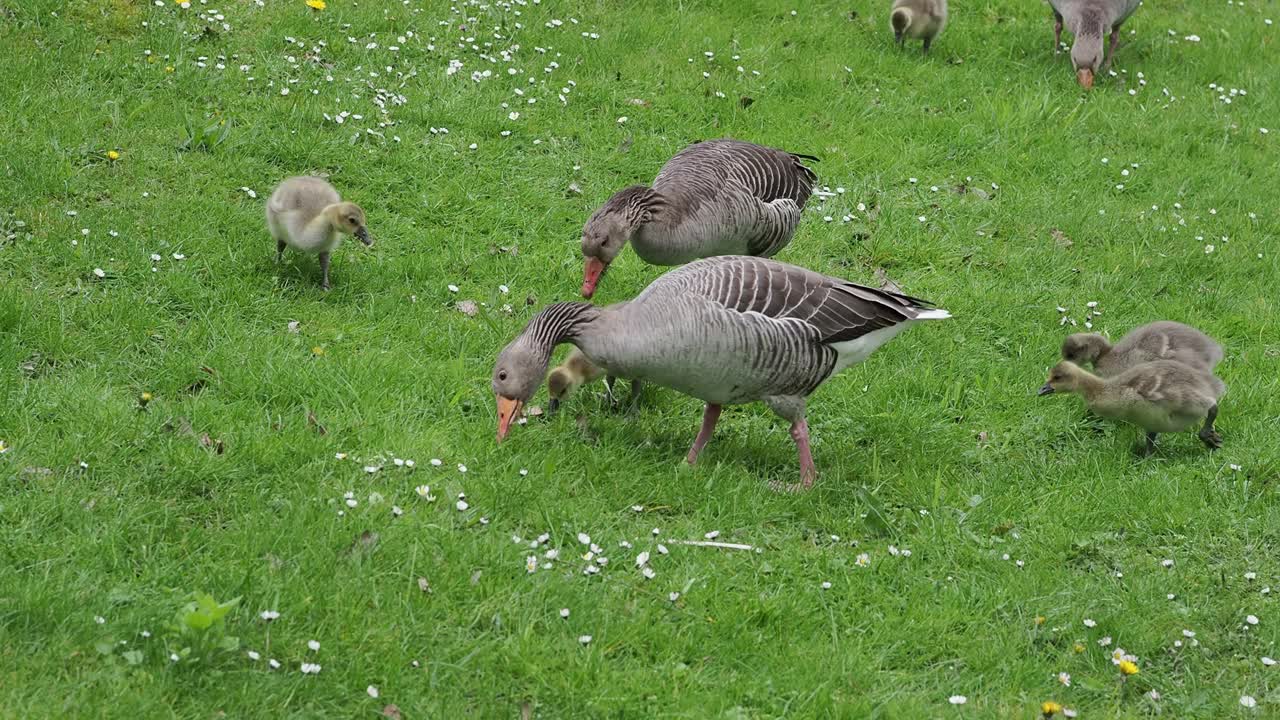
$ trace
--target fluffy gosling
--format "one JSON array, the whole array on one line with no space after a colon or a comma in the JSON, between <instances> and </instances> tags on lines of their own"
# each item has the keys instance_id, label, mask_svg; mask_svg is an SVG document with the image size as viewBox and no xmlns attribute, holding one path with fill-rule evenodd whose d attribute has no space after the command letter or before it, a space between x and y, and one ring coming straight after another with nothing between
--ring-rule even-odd
<instances>
[{"instance_id":1,"label":"fluffy gosling","mask_svg":"<svg viewBox=\"0 0 1280 720\"><path fill-rule=\"evenodd\" d=\"M894 32L895 40L900 46L904 44L905 38L923 39L923 51L927 54L933 40L941 33L947 22L948 12L946 0L895 0L891 15L891 26Z\"/></svg>"},{"instance_id":2,"label":"fluffy gosling","mask_svg":"<svg viewBox=\"0 0 1280 720\"><path fill-rule=\"evenodd\" d=\"M1061 392L1080 394L1091 411L1100 416L1131 423L1146 431L1145 444L1137 450L1144 455L1154 451L1157 433L1182 432L1205 420L1197 436L1212 450L1222 446L1222 439L1213 427L1218 410L1218 401L1226 391L1225 383L1210 373L1171 360L1158 360L1138 365L1112 378L1101 378L1068 361L1059 362L1051 371L1047 382L1039 390L1040 396Z\"/></svg>"},{"instance_id":3,"label":"fluffy gosling","mask_svg":"<svg viewBox=\"0 0 1280 720\"><path fill-rule=\"evenodd\" d=\"M367 230L365 212L354 203L341 201L339 194L329 183L319 177L301 176L286 179L274 190L266 205L266 220L271 235L277 242L277 264L281 261L285 247L290 247L309 254L317 254L323 277L322 289L330 290L330 256L340 243L343 234L352 234L368 247L374 243Z\"/></svg>"},{"instance_id":4,"label":"fluffy gosling","mask_svg":"<svg viewBox=\"0 0 1280 720\"><path fill-rule=\"evenodd\" d=\"M1096 333L1078 333L1069 336L1064 340L1061 353L1063 358L1077 365L1093 364L1097 376L1112 377L1140 364L1157 360L1173 360L1197 369L1211 372L1223 358L1223 351L1220 345L1201 331L1184 324L1168 321L1158 321L1133 329L1113 346L1104 336Z\"/></svg>"},{"instance_id":5,"label":"fluffy gosling","mask_svg":"<svg viewBox=\"0 0 1280 720\"><path fill-rule=\"evenodd\" d=\"M611 398L613 398L616 378L610 375L606 375L606 371L592 363L576 346L561 364L550 371L547 378L549 396L548 409L552 414L558 410L562 402L583 385L597 380L603 376ZM637 401L640 390L641 381L632 380L632 405Z\"/></svg>"}]
</instances>

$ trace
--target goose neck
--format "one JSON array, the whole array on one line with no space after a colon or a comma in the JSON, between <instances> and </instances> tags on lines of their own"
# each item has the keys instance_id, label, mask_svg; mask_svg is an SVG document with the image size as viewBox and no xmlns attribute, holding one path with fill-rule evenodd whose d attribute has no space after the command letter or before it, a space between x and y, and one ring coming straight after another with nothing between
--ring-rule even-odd
<instances>
[{"instance_id":1,"label":"goose neck","mask_svg":"<svg viewBox=\"0 0 1280 720\"><path fill-rule=\"evenodd\" d=\"M559 302L546 307L531 320L524 334L528 343L549 355L559 343L575 341L601 314L601 309L587 302Z\"/></svg>"}]
</instances>

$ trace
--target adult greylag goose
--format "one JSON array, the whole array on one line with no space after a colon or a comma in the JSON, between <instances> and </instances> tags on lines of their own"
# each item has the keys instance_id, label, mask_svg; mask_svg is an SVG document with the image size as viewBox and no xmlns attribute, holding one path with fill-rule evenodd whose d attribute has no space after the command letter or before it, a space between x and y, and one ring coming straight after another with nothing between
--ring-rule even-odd
<instances>
[{"instance_id":1,"label":"adult greylag goose","mask_svg":"<svg viewBox=\"0 0 1280 720\"><path fill-rule=\"evenodd\" d=\"M1196 328L1172 321L1158 321L1133 329L1113 346L1105 337L1097 333L1078 333L1070 335L1064 340L1061 353L1063 358L1077 365L1093 364L1096 375L1111 377L1140 364L1157 360L1173 360L1195 368L1211 372L1223 358L1223 350L1217 342Z\"/></svg>"},{"instance_id":2,"label":"adult greylag goose","mask_svg":"<svg viewBox=\"0 0 1280 720\"><path fill-rule=\"evenodd\" d=\"M863 359L914 321L950 318L947 312L910 296L866 287L772 260L745 256L724 256L700 260L665 273L629 303L602 308L583 302L556 303L539 312L497 358L491 379L498 412L498 441L503 439L544 378L553 348L562 341L574 344L594 363L616 376L657 383L706 402L702 426L686 458L692 465L711 436L723 406L761 401L791 423L791 435L799 452L801 487L808 489L816 477L805 416L806 398L830 377Z\"/></svg>"},{"instance_id":3,"label":"adult greylag goose","mask_svg":"<svg viewBox=\"0 0 1280 720\"><path fill-rule=\"evenodd\" d=\"M662 167L651 187L637 185L624 188L608 199L585 224L580 245L585 259L582 296L589 299L593 295L603 274L628 242L640 257L651 264L670 266L718 255L749 255L769 258L790 242L817 178L801 161L818 159L729 138L695 143L680 151Z\"/></svg>"},{"instance_id":4,"label":"adult greylag goose","mask_svg":"<svg viewBox=\"0 0 1280 720\"><path fill-rule=\"evenodd\" d=\"M1226 390L1225 384L1211 373L1170 360L1158 360L1137 365L1111 378L1101 378L1067 361L1061 361L1051 370L1048 380L1038 391L1041 396L1063 391L1081 395L1089 409L1097 415L1134 424L1146 432L1145 444L1140 450L1144 455L1154 451L1157 434L1187 430L1203 420L1204 424L1197 435L1211 450L1220 447L1223 440L1213 427L1218 411L1218 402Z\"/></svg>"},{"instance_id":5,"label":"adult greylag goose","mask_svg":"<svg viewBox=\"0 0 1280 720\"><path fill-rule=\"evenodd\" d=\"M1119 38L1119 28L1140 5L1142 0L1049 0L1054 12L1055 22L1055 54L1061 44L1061 35L1064 25L1075 37L1071 51L1071 58L1080 85L1086 89L1092 88L1095 75L1102 72L1110 62L1110 58L1104 62L1103 35L1109 32L1110 38L1109 55L1113 57Z\"/></svg>"},{"instance_id":6,"label":"adult greylag goose","mask_svg":"<svg viewBox=\"0 0 1280 720\"><path fill-rule=\"evenodd\" d=\"M927 53L934 39L941 33L947 22L948 10L946 0L895 0L891 11L891 26L895 35L895 41L901 46L907 38L923 40L923 52Z\"/></svg>"},{"instance_id":7,"label":"adult greylag goose","mask_svg":"<svg viewBox=\"0 0 1280 720\"><path fill-rule=\"evenodd\" d=\"M338 247L344 234L353 235L367 246L371 246L373 242L367 231L365 213L357 204L342 201L336 190L325 180L317 177L303 176L285 179L273 192L266 205L266 221L271 235L277 242L277 262L281 261L285 248L290 247L308 254L317 254L322 272L322 287L327 291L330 287L329 267L331 253Z\"/></svg>"}]
</instances>

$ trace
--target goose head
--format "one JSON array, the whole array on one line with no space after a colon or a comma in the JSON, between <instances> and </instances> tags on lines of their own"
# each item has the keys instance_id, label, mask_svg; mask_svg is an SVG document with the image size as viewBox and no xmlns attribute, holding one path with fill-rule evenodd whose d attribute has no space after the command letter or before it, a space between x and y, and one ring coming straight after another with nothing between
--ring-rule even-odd
<instances>
[{"instance_id":1,"label":"goose head","mask_svg":"<svg viewBox=\"0 0 1280 720\"><path fill-rule=\"evenodd\" d=\"M1039 389L1038 394L1042 396L1062 392L1069 393L1078 392L1083 384L1085 372L1072 362L1063 360L1051 369L1047 382Z\"/></svg>"},{"instance_id":2,"label":"goose head","mask_svg":"<svg viewBox=\"0 0 1280 720\"><path fill-rule=\"evenodd\" d=\"M602 276L630 239L634 230L628 226L623 217L616 213L605 212L603 208L589 220L584 228L581 242L582 252L585 258L584 277L581 294L585 298L591 298Z\"/></svg>"},{"instance_id":3,"label":"goose head","mask_svg":"<svg viewBox=\"0 0 1280 720\"><path fill-rule=\"evenodd\" d=\"M1103 52L1104 46L1102 36L1098 34L1078 34L1071 50L1071 59L1076 72L1078 81L1082 88L1088 90L1093 87L1095 75L1099 70L1103 61Z\"/></svg>"},{"instance_id":4,"label":"goose head","mask_svg":"<svg viewBox=\"0 0 1280 720\"><path fill-rule=\"evenodd\" d=\"M511 426L519 417L525 405L535 394L545 374L549 360L547 355L527 345L519 338L502 350L497 359L492 376L492 389L496 400L498 419L497 439L500 443L507 435Z\"/></svg>"},{"instance_id":5,"label":"goose head","mask_svg":"<svg viewBox=\"0 0 1280 720\"><path fill-rule=\"evenodd\" d=\"M367 230L365 212L357 205L350 202L341 202L326 206L322 212L336 231L354 236L367 246L372 246L373 241Z\"/></svg>"},{"instance_id":6,"label":"goose head","mask_svg":"<svg viewBox=\"0 0 1280 720\"><path fill-rule=\"evenodd\" d=\"M1105 337L1097 333L1075 333L1064 339L1061 351L1062 358L1076 365L1095 364L1105 354L1110 351L1111 345Z\"/></svg>"},{"instance_id":7,"label":"goose head","mask_svg":"<svg viewBox=\"0 0 1280 720\"><path fill-rule=\"evenodd\" d=\"M581 250L585 259L583 284L581 293L584 298L591 298L601 278L611 263L634 236L639 227L652 219L656 194L651 188L637 185L628 187L616 193L590 217L584 227L581 240Z\"/></svg>"}]
</instances>

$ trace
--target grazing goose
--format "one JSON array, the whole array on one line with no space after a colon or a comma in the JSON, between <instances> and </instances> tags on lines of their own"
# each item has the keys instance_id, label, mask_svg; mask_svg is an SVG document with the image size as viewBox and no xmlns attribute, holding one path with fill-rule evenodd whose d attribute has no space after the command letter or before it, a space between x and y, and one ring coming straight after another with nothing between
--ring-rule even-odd
<instances>
[{"instance_id":1,"label":"grazing goose","mask_svg":"<svg viewBox=\"0 0 1280 720\"><path fill-rule=\"evenodd\" d=\"M1173 321L1158 321L1133 329L1113 346L1102 335L1095 333L1079 333L1068 336L1063 342L1062 358L1078 365L1093 364L1095 373L1102 377L1111 377L1139 364L1156 360L1174 360L1194 368L1211 372L1223 358L1223 351L1220 345L1211 338L1195 328Z\"/></svg>"},{"instance_id":2,"label":"grazing goose","mask_svg":"<svg viewBox=\"0 0 1280 720\"><path fill-rule=\"evenodd\" d=\"M1055 54L1061 44L1061 33L1064 26L1076 36L1071 51L1071 58L1080 85L1086 89L1092 88L1095 75L1103 71L1111 60L1104 61L1103 34L1110 32L1110 45L1109 56L1113 56L1119 39L1119 28L1140 5L1142 0L1050 0L1055 19Z\"/></svg>"},{"instance_id":3,"label":"grazing goose","mask_svg":"<svg viewBox=\"0 0 1280 720\"><path fill-rule=\"evenodd\" d=\"M557 411L562 402L575 392L582 385L593 382L603 376L611 399L615 400L614 393L616 378L611 375L607 375L605 370L593 364L576 346L561 364L551 370L547 377L549 401L548 406L549 413ZM640 396L642 381L632 380L631 403L633 409Z\"/></svg>"},{"instance_id":4,"label":"grazing goose","mask_svg":"<svg viewBox=\"0 0 1280 720\"><path fill-rule=\"evenodd\" d=\"M891 26L894 32L895 40L899 45L903 45L906 38L923 39L923 51L927 53L933 40L941 33L947 22L948 12L946 0L894 0L891 16Z\"/></svg>"},{"instance_id":5,"label":"grazing goose","mask_svg":"<svg viewBox=\"0 0 1280 720\"><path fill-rule=\"evenodd\" d=\"M329 269L330 255L340 243L342 234L352 234L367 246L374 244L367 231L365 215L362 209L353 203L341 201L339 194L326 180L317 177L303 176L286 179L274 190L266 205L266 218L270 233L277 242L277 262L281 261L286 246L311 254L318 254L323 277L322 286L326 291L330 288Z\"/></svg>"},{"instance_id":6,"label":"grazing goose","mask_svg":"<svg viewBox=\"0 0 1280 720\"><path fill-rule=\"evenodd\" d=\"M721 139L691 144L666 163L650 187L636 185L619 190L594 213L584 226L581 245L585 261L582 296L591 298L603 274L629 241L644 261L658 265L679 265L701 258L720 255L750 255L770 258L789 242L800 220L801 210L812 192L816 177L800 160L816 158L731 139Z\"/></svg>"},{"instance_id":7,"label":"grazing goose","mask_svg":"<svg viewBox=\"0 0 1280 720\"><path fill-rule=\"evenodd\" d=\"M1080 394L1091 411L1098 415L1134 424L1146 431L1146 443L1139 451L1144 454L1154 451L1156 435L1162 432L1182 432L1205 420L1198 437L1211 449L1219 448L1223 442L1213 426L1218 412L1218 401L1226 391L1225 383L1210 373L1170 360L1158 360L1137 365L1111 378L1100 378L1068 361L1061 361L1052 369L1047 383L1038 390L1040 395L1064 392Z\"/></svg>"},{"instance_id":8,"label":"grazing goose","mask_svg":"<svg viewBox=\"0 0 1280 720\"><path fill-rule=\"evenodd\" d=\"M574 343L591 361L618 376L653 382L698 398L706 403L702 426L686 460L692 465L712 433L723 405L762 401L791 424L791 434L799 453L802 489L810 487L816 476L805 417L806 398L830 377L863 359L914 321L948 318L949 313L910 296L866 287L772 260L745 256L724 256L699 260L663 274L631 302L604 308L581 302L557 303L542 310L498 356L491 380L498 410L498 438L500 442L544 377L553 347L562 342Z\"/></svg>"}]
</instances>

